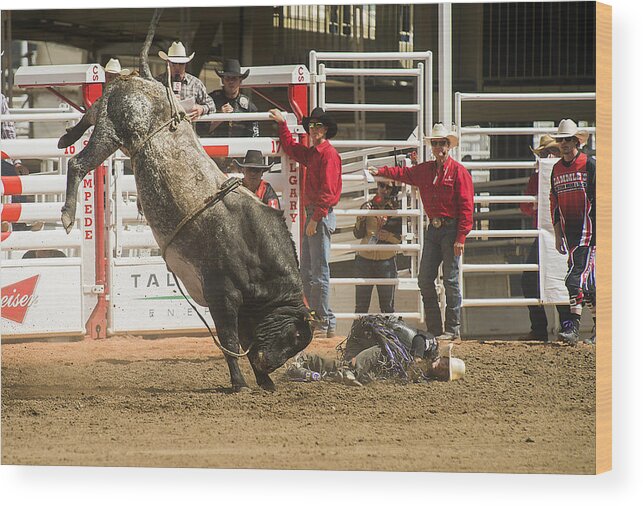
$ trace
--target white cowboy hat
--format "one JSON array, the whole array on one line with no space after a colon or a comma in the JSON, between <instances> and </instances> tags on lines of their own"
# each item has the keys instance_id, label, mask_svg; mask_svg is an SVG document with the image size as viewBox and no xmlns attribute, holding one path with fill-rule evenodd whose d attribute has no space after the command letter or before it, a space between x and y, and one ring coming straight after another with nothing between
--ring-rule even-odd
<instances>
[{"instance_id":1,"label":"white cowboy hat","mask_svg":"<svg viewBox=\"0 0 643 506\"><path fill-rule=\"evenodd\" d=\"M589 133L584 130L579 130L578 127L574 121L570 119L563 119L560 123L556 134L552 134L553 139L562 139L562 138L575 136L580 142L580 144L584 144L588 141Z\"/></svg>"},{"instance_id":2,"label":"white cowboy hat","mask_svg":"<svg viewBox=\"0 0 643 506\"><path fill-rule=\"evenodd\" d=\"M168 51L168 53L161 51L158 52L159 57L172 63L187 63L191 61L195 54L194 52L189 56L186 55L186 50L183 44L179 41L174 41Z\"/></svg>"},{"instance_id":3,"label":"white cowboy hat","mask_svg":"<svg viewBox=\"0 0 643 506\"><path fill-rule=\"evenodd\" d=\"M439 352L440 358L447 358L449 362L449 366L448 381L454 381L463 378L465 374L466 370L465 364L463 360L458 358L452 357L452 351L454 344L450 343L445 347L440 348Z\"/></svg>"},{"instance_id":4,"label":"white cowboy hat","mask_svg":"<svg viewBox=\"0 0 643 506\"><path fill-rule=\"evenodd\" d=\"M431 132L429 136L424 136L424 144L430 145L430 140L441 139L449 139L450 148L453 148L457 146L459 142L456 132L447 130L447 128L441 123L436 123L433 127Z\"/></svg>"},{"instance_id":5,"label":"white cowboy hat","mask_svg":"<svg viewBox=\"0 0 643 506\"><path fill-rule=\"evenodd\" d=\"M123 76L127 76L131 73L131 69L122 69L119 60L112 57L104 67L105 72L110 73L118 74Z\"/></svg>"}]
</instances>

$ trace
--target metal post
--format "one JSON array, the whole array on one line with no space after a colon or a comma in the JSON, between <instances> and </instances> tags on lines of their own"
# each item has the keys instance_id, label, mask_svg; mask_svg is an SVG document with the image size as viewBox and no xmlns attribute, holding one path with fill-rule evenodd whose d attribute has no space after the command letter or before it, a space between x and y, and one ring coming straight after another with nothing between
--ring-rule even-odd
<instances>
[{"instance_id":1,"label":"metal post","mask_svg":"<svg viewBox=\"0 0 643 506\"><path fill-rule=\"evenodd\" d=\"M461 135L462 119L462 112L461 108L462 104L462 98L460 92L455 92L455 117L456 131L459 139L463 138ZM455 158L457 161L461 161L461 157L460 142L455 151Z\"/></svg>"},{"instance_id":2,"label":"metal post","mask_svg":"<svg viewBox=\"0 0 643 506\"><path fill-rule=\"evenodd\" d=\"M424 90L425 96L425 118L424 123L425 125L424 132L430 132L433 124L433 78L432 55L430 51L426 51L425 76ZM426 147L422 144L422 148L425 153L424 162L428 159Z\"/></svg>"},{"instance_id":3,"label":"metal post","mask_svg":"<svg viewBox=\"0 0 643 506\"><path fill-rule=\"evenodd\" d=\"M311 78L311 85L310 102L311 110L317 107L317 55L316 51L312 50L309 55L309 70Z\"/></svg>"},{"instance_id":4,"label":"metal post","mask_svg":"<svg viewBox=\"0 0 643 506\"><path fill-rule=\"evenodd\" d=\"M322 81L319 85L319 106L326 110L326 83ZM325 77L325 64L319 64L319 75ZM317 105L317 98L315 95L314 102Z\"/></svg>"},{"instance_id":5,"label":"metal post","mask_svg":"<svg viewBox=\"0 0 643 506\"><path fill-rule=\"evenodd\" d=\"M452 125L452 41L451 32L452 28L451 11L451 3L441 3L438 5L439 23L438 31L439 37L439 65L438 69L439 79L439 117L441 122L448 128Z\"/></svg>"}]
</instances>

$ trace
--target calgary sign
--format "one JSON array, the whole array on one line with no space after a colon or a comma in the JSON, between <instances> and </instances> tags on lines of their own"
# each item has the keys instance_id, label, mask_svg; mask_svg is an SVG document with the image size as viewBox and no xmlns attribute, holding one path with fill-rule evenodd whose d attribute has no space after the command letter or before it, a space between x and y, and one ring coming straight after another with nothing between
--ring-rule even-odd
<instances>
[{"instance_id":1,"label":"calgary sign","mask_svg":"<svg viewBox=\"0 0 643 506\"><path fill-rule=\"evenodd\" d=\"M37 295L33 295L39 278L39 274L1 288L1 314L2 318L6 319L22 324L26 316L28 308L36 304L38 299Z\"/></svg>"}]
</instances>

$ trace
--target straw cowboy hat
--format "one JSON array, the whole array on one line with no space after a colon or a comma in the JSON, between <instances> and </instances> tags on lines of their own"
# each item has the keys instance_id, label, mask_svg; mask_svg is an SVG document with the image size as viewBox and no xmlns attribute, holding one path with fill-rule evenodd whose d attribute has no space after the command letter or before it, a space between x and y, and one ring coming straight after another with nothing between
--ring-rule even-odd
<instances>
[{"instance_id":1,"label":"straw cowboy hat","mask_svg":"<svg viewBox=\"0 0 643 506\"><path fill-rule=\"evenodd\" d=\"M161 59L180 64L183 63L187 63L191 61L195 54L194 52L189 56L186 55L186 50L183 44L179 41L174 41L166 54L164 51L159 51L158 54Z\"/></svg>"},{"instance_id":2,"label":"straw cowboy hat","mask_svg":"<svg viewBox=\"0 0 643 506\"><path fill-rule=\"evenodd\" d=\"M234 162L238 167L251 169L255 168L259 168L264 172L270 169L274 164L274 162L270 164L265 164L263 156L261 151L257 150L248 150L246 154L243 162L241 163L235 159Z\"/></svg>"},{"instance_id":3,"label":"straw cowboy hat","mask_svg":"<svg viewBox=\"0 0 643 506\"><path fill-rule=\"evenodd\" d=\"M590 134L584 130L579 130L578 127L574 121L570 119L563 119L560 123L556 134L552 134L553 139L561 139L566 137L570 137L574 136L578 139L581 145L586 143Z\"/></svg>"},{"instance_id":4,"label":"straw cowboy hat","mask_svg":"<svg viewBox=\"0 0 643 506\"><path fill-rule=\"evenodd\" d=\"M119 60L112 57L104 67L105 72L125 76L129 75L132 71L129 69L122 69Z\"/></svg>"},{"instance_id":5,"label":"straw cowboy hat","mask_svg":"<svg viewBox=\"0 0 643 506\"><path fill-rule=\"evenodd\" d=\"M223 78L227 76L234 77L241 77L241 79L247 78L251 70L249 69L242 73L239 61L235 59L226 59L223 64L223 68L220 72L217 68L215 70L219 77Z\"/></svg>"},{"instance_id":6,"label":"straw cowboy hat","mask_svg":"<svg viewBox=\"0 0 643 506\"><path fill-rule=\"evenodd\" d=\"M554 148L558 149L559 147L558 142L551 136L546 134L541 136L539 141L539 145L535 148L529 146L530 150L536 155L538 155L544 150Z\"/></svg>"},{"instance_id":7,"label":"straw cowboy hat","mask_svg":"<svg viewBox=\"0 0 643 506\"><path fill-rule=\"evenodd\" d=\"M456 132L447 130L447 128L441 123L436 123L433 127L431 132L429 136L424 136L424 144L430 145L430 140L445 139L449 139L450 147L453 148L457 146L459 142L459 139Z\"/></svg>"},{"instance_id":8,"label":"straw cowboy hat","mask_svg":"<svg viewBox=\"0 0 643 506\"><path fill-rule=\"evenodd\" d=\"M309 116L302 119L302 124L305 130L305 131L309 133L309 126L311 121L316 122L320 122L324 124L327 128L326 139L331 139L336 135L337 131L337 124L333 117L326 112L320 107L314 108Z\"/></svg>"}]
</instances>

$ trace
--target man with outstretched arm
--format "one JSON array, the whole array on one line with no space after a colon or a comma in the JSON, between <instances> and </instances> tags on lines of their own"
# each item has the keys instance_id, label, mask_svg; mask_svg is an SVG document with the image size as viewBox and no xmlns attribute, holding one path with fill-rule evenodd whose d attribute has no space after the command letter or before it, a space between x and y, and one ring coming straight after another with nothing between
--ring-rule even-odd
<instances>
[{"instance_id":1,"label":"man with outstretched arm","mask_svg":"<svg viewBox=\"0 0 643 506\"><path fill-rule=\"evenodd\" d=\"M473 225L473 185L471 176L465 167L450 157L449 150L457 146L459 137L453 132L449 132L444 125L436 123L429 136L424 138L424 142L430 145L435 160L424 162L410 167L369 167L369 171L375 176L380 176L413 185L418 187L429 222L424 241L418 281L423 300L428 331L440 339L456 340L460 337L461 292L459 285L459 261L464 249L465 240ZM442 263L443 279L446 296L446 307L444 329L435 284L439 268Z\"/></svg>"},{"instance_id":2,"label":"man with outstretched arm","mask_svg":"<svg viewBox=\"0 0 643 506\"><path fill-rule=\"evenodd\" d=\"M341 158L337 151L328 141L337 134L337 125L334 119L320 107L313 109L309 117L303 117L302 124L310 136L311 147L295 142L280 111L276 109L270 110L270 117L279 124L279 132L282 148L288 156L307 167L304 183L304 204L306 212L305 232L302 243L301 258L301 270L305 296L311 309L315 311L319 320L313 337L335 337L336 319L329 305L330 289L330 253L331 235L336 227L336 218L332 208L339 202L342 188L341 176L342 172Z\"/></svg>"}]
</instances>

